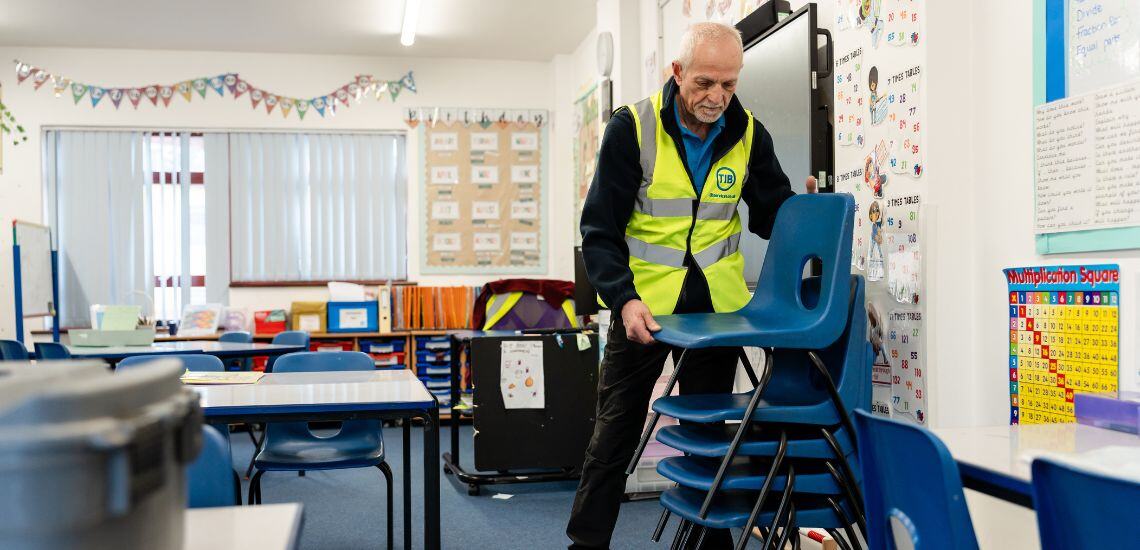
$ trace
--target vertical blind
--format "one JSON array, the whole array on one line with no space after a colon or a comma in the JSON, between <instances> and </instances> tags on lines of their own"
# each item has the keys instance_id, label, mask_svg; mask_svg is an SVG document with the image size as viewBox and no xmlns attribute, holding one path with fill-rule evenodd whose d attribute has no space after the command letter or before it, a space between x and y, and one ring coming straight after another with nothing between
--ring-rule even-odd
<instances>
[{"instance_id":1,"label":"vertical blind","mask_svg":"<svg viewBox=\"0 0 1140 550\"><path fill-rule=\"evenodd\" d=\"M406 278L407 241L405 139L402 135L353 134L230 133L231 274L234 282L286 282L335 280L382 280Z\"/></svg>"}]
</instances>

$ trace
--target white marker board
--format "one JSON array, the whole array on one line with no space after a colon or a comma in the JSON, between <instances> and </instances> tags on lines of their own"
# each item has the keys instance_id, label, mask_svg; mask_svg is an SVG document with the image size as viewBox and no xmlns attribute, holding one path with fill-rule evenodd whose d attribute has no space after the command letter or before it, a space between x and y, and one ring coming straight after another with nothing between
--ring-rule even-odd
<instances>
[{"instance_id":1,"label":"white marker board","mask_svg":"<svg viewBox=\"0 0 1140 550\"><path fill-rule=\"evenodd\" d=\"M19 246L20 264L19 276L21 287L23 317L49 316L53 314L53 275L51 259L51 233L48 227L27 222L13 221L14 243Z\"/></svg>"}]
</instances>

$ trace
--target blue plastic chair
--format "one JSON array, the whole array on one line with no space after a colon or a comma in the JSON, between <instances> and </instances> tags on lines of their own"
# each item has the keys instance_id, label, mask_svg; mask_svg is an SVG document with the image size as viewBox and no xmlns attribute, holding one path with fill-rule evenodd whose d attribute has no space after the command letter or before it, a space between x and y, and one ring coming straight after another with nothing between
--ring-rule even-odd
<instances>
[{"instance_id":1,"label":"blue plastic chair","mask_svg":"<svg viewBox=\"0 0 1140 550\"><path fill-rule=\"evenodd\" d=\"M668 396L655 401L653 410L688 422L660 429L656 439L691 456L663 461L657 471L684 486L707 491L703 508L697 512L698 519L712 511L717 490L759 489L755 508L759 514L770 491L785 489L781 501L792 498L792 487L785 487L781 470L786 461L814 460L814 467L801 473L794 493L839 495L855 509L850 522L837 526L847 531L849 539L856 539L851 523L864 527L858 476L851 468L856 459L852 431L842 425L846 406L870 406L870 379L872 351L866 337L866 319L862 276L850 276L849 305L843 335L817 355L826 368L827 378L803 350L775 350L765 371L766 385L758 406L749 409L756 391L740 394ZM810 302L816 298L820 282L813 278L802 281L805 298ZM723 420L742 420L751 410L749 427L721 425ZM839 380L833 396L828 380ZM769 477L774 482L768 488L762 486ZM766 457L762 464L748 457ZM749 532L753 523L742 526ZM711 467L715 463L725 466Z\"/></svg>"},{"instance_id":2,"label":"blue plastic chair","mask_svg":"<svg viewBox=\"0 0 1140 550\"><path fill-rule=\"evenodd\" d=\"M187 477L188 507L193 508L241 505L241 494L240 483L232 467L230 441L220 430L210 426L203 426L203 446L197 458L188 467L186 473Z\"/></svg>"},{"instance_id":3,"label":"blue plastic chair","mask_svg":"<svg viewBox=\"0 0 1140 550\"><path fill-rule=\"evenodd\" d=\"M310 336L308 332L295 330L293 331L286 331L276 334L271 342L272 344L301 346L307 350L310 345ZM265 373L274 372L274 367L278 357L270 357L266 364Z\"/></svg>"},{"instance_id":4,"label":"blue plastic chair","mask_svg":"<svg viewBox=\"0 0 1140 550\"><path fill-rule=\"evenodd\" d=\"M251 333L244 331L230 331L219 335L218 342L243 343L253 343L253 338ZM244 358L234 359L226 363L227 368L231 370L252 371L252 358Z\"/></svg>"},{"instance_id":5,"label":"blue plastic chair","mask_svg":"<svg viewBox=\"0 0 1140 550\"><path fill-rule=\"evenodd\" d=\"M863 476L868 542L871 548L890 550L896 548L895 537L904 536L911 540L914 548L925 550L969 550L978 548L957 465L944 444L928 430L908 423L872 415L863 410L855 410L855 418ZM893 459L901 455L908 457L906 467L899 467ZM892 519L906 532L901 534L892 528ZM1065 523L1072 523L1076 517L1070 516ZM1088 547L1077 545L1066 548Z\"/></svg>"},{"instance_id":6,"label":"blue plastic chair","mask_svg":"<svg viewBox=\"0 0 1140 550\"><path fill-rule=\"evenodd\" d=\"M779 209L756 290L751 301L737 312L669 315L655 317L662 329L653 334L656 340L685 349L695 348L747 346L802 350L822 350L838 341L847 323L853 289L849 276L855 200L848 194L801 195L790 198ZM765 390L771 368L765 369L765 380L758 381L743 353L741 359L757 392L742 398L747 404L741 431L748 429L752 410L761 403L759 397ZM655 408L627 470L627 474L632 474L661 413ZM812 260L822 260L822 273L818 280L818 292L804 284L803 271ZM663 393L669 396L684 364L683 352ZM735 449L735 444L729 451L730 459ZM837 395L832 387L828 392Z\"/></svg>"},{"instance_id":7,"label":"blue plastic chair","mask_svg":"<svg viewBox=\"0 0 1140 550\"><path fill-rule=\"evenodd\" d=\"M387 486L387 522L388 548L393 546L393 499L392 472L385 459L381 420L348 420L342 422L339 432L330 436L318 436L311 431L307 422L267 422L262 448L254 458L255 473L250 482L249 503L261 503L261 476L267 471L302 471L376 467L381 471ZM280 357L275 366L275 373L347 371L375 371L374 361L368 354L354 351L337 352L305 352L291 353Z\"/></svg>"},{"instance_id":8,"label":"blue plastic chair","mask_svg":"<svg viewBox=\"0 0 1140 550\"><path fill-rule=\"evenodd\" d=\"M1079 548L1115 548L1133 545L1140 540L1140 524L1137 520L1137 510L1140 505L1140 482L1123 479L1081 469L1048 459L1038 458L1031 465L1034 499L1042 550L1065 550Z\"/></svg>"},{"instance_id":9,"label":"blue plastic chair","mask_svg":"<svg viewBox=\"0 0 1140 550\"><path fill-rule=\"evenodd\" d=\"M137 368L151 362L167 359L176 359L180 361L184 369L197 372L224 372L224 366L221 360L215 356L204 354L170 354L166 355L142 355L126 357L117 364L116 369L120 370Z\"/></svg>"},{"instance_id":10,"label":"blue plastic chair","mask_svg":"<svg viewBox=\"0 0 1140 550\"><path fill-rule=\"evenodd\" d=\"M72 355L66 346L62 344L53 342L36 342L34 347L37 360L67 360L72 359Z\"/></svg>"},{"instance_id":11,"label":"blue plastic chair","mask_svg":"<svg viewBox=\"0 0 1140 550\"><path fill-rule=\"evenodd\" d=\"M0 340L0 361L29 361L29 356L26 347L20 341L14 340Z\"/></svg>"}]
</instances>

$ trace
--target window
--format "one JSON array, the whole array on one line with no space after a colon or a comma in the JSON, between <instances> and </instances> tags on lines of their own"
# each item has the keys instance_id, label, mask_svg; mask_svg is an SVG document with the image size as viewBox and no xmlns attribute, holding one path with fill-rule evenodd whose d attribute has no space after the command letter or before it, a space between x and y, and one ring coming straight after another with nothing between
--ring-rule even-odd
<instances>
[{"instance_id":1,"label":"window","mask_svg":"<svg viewBox=\"0 0 1140 550\"><path fill-rule=\"evenodd\" d=\"M405 141L403 135L367 133L348 134L232 133L230 137L231 274L235 284L291 283L334 280L376 281L406 279L406 202Z\"/></svg>"},{"instance_id":2,"label":"window","mask_svg":"<svg viewBox=\"0 0 1140 550\"><path fill-rule=\"evenodd\" d=\"M60 251L60 313L63 326L88 326L91 304L136 304L161 320L177 320L185 303L227 302L231 278L238 284L292 284L342 280L371 281L407 278L405 137L401 134L362 133L314 134L290 133L63 130L47 129L44 134L45 211Z\"/></svg>"}]
</instances>

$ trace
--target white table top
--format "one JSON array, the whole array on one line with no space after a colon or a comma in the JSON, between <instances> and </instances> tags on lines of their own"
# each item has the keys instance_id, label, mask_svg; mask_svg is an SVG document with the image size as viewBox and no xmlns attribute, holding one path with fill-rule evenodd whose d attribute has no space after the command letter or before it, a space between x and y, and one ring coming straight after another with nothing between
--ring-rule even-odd
<instances>
[{"instance_id":1,"label":"white table top","mask_svg":"<svg viewBox=\"0 0 1140 550\"><path fill-rule=\"evenodd\" d=\"M184 542L183 550L243 550L254 548L261 550L291 550L296 547L300 532L302 513L302 505L297 503L253 506L239 506L189 509L185 511Z\"/></svg>"},{"instance_id":2,"label":"white table top","mask_svg":"<svg viewBox=\"0 0 1140 550\"><path fill-rule=\"evenodd\" d=\"M205 415L256 411L262 413L306 412L316 410L379 410L405 407L409 405L433 403L433 396L410 370L395 370L314 372L294 373L268 373L255 384L237 385L190 386L197 392Z\"/></svg>"},{"instance_id":3,"label":"white table top","mask_svg":"<svg viewBox=\"0 0 1140 550\"><path fill-rule=\"evenodd\" d=\"M1133 456L1140 464L1140 436L1079 424L1044 424L1037 425L1003 426L975 428L950 428L933 430L948 448L952 456L959 462L1027 483L1031 480L1030 464L1033 459L1044 455L1080 466L1114 468L1110 462L1121 457Z\"/></svg>"}]
</instances>

